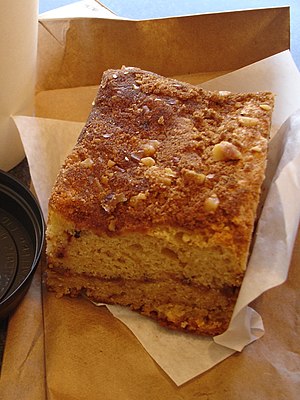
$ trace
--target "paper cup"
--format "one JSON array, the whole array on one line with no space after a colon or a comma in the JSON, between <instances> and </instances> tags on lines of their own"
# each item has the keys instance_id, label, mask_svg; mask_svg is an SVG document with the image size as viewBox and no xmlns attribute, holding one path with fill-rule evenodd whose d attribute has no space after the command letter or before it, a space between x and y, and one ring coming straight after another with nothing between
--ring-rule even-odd
<instances>
[{"instance_id":1,"label":"paper cup","mask_svg":"<svg viewBox=\"0 0 300 400\"><path fill-rule=\"evenodd\" d=\"M18 0L0 0L0 168L7 171L19 163L24 157L24 153L17 129L11 117L13 115L19 114L24 115L32 115L34 108L34 98L36 67L37 43L38 21L38 0L30 0L26 1Z\"/></svg>"}]
</instances>

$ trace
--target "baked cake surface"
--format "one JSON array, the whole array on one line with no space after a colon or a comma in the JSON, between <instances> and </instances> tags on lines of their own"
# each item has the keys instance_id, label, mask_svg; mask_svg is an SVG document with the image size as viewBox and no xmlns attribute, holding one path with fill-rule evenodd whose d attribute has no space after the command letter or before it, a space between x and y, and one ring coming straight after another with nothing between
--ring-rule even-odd
<instances>
[{"instance_id":1,"label":"baked cake surface","mask_svg":"<svg viewBox=\"0 0 300 400\"><path fill-rule=\"evenodd\" d=\"M50 198L47 231L47 287L59 295L75 296L82 293L94 300L107 303L125 305L157 320L167 327L201 334L214 335L224 332L229 323L246 267L265 168L268 142L274 98L269 92L238 94L223 92L207 92L200 88L132 67L117 70L107 70L104 74L88 120L73 150L60 170Z\"/></svg>"}]
</instances>

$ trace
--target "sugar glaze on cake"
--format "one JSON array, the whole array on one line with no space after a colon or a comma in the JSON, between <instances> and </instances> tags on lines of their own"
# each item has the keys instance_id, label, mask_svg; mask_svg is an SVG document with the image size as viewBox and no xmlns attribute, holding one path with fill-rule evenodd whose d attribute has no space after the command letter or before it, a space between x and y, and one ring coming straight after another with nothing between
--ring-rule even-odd
<instances>
[{"instance_id":1,"label":"sugar glaze on cake","mask_svg":"<svg viewBox=\"0 0 300 400\"><path fill-rule=\"evenodd\" d=\"M47 261L46 280L48 288L59 296L66 295L76 296L82 293L96 301L127 306L158 321L164 326L199 334L214 335L222 333L228 326L246 268L265 168L268 143L274 99L272 93L249 93L209 92L195 86L167 78L132 67L124 67L119 70L108 70L104 74L89 117L72 152L66 159L59 173L50 198L47 231Z\"/></svg>"}]
</instances>

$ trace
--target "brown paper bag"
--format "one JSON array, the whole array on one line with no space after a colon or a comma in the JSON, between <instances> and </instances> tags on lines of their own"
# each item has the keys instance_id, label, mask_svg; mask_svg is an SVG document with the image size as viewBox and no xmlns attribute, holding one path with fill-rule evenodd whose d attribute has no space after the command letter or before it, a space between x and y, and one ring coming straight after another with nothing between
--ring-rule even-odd
<instances>
[{"instance_id":1,"label":"brown paper bag","mask_svg":"<svg viewBox=\"0 0 300 400\"><path fill-rule=\"evenodd\" d=\"M297 313L299 306L300 275L298 269L300 262L300 235L298 235L289 277L285 284L266 293L256 302L255 308L264 315L266 333L264 337L249 346L241 353L237 353L207 372L182 386L178 387L165 375L124 325L112 317L106 309L99 309L84 301L68 299L58 300L47 293L45 297L47 388L49 400L74 399L78 400L91 399L137 399L196 399L223 400L229 398L235 400L242 398L246 400L261 399L297 399L300 392L300 365L299 344L300 330ZM57 305L62 300L63 304ZM53 307L57 312L53 313Z\"/></svg>"},{"instance_id":2,"label":"brown paper bag","mask_svg":"<svg viewBox=\"0 0 300 400\"><path fill-rule=\"evenodd\" d=\"M256 309L264 315L266 333L264 337L205 373L180 387L176 386L152 359L129 330L104 308L97 308L82 299L58 299L44 290L43 304L41 298L40 270L36 275L28 294L10 321L2 369L0 399L48 399L53 400L76 399L171 399L222 399L226 398L297 399L300 390L299 331L298 317L300 276L297 270L300 260L298 235L288 281L283 285L264 294L255 304ZM46 21L40 22L39 51L39 73L37 91L98 84L103 70L124 65L135 65L168 76L233 70L289 48L289 28L288 7L231 13L223 13L148 21L116 21L97 19L87 20L83 19Z\"/></svg>"},{"instance_id":3,"label":"brown paper bag","mask_svg":"<svg viewBox=\"0 0 300 400\"><path fill-rule=\"evenodd\" d=\"M228 71L237 69L289 48L289 8L278 8L209 14L144 21L136 21L103 19L41 20L39 29L38 74L37 91L80 86L98 85L103 71L110 68L119 68L123 65L135 66L167 76L184 75L202 72Z\"/></svg>"}]
</instances>

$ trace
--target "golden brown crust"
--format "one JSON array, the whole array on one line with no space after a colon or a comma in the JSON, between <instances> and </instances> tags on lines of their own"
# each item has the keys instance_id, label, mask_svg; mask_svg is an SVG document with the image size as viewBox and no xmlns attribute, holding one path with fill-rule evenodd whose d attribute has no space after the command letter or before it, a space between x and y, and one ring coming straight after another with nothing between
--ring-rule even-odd
<instances>
[{"instance_id":1,"label":"golden brown crust","mask_svg":"<svg viewBox=\"0 0 300 400\"><path fill-rule=\"evenodd\" d=\"M49 208L71 220L80 228L85 228L114 235L136 230L146 230L155 225L181 227L208 237L216 236L218 241L236 246L244 252L250 241L261 184L264 172L268 137L274 100L272 93L233 94L205 91L200 88L156 75L136 68L123 68L119 70L109 70L104 75L90 116L71 155L67 159L59 175L50 200Z\"/></svg>"}]
</instances>

